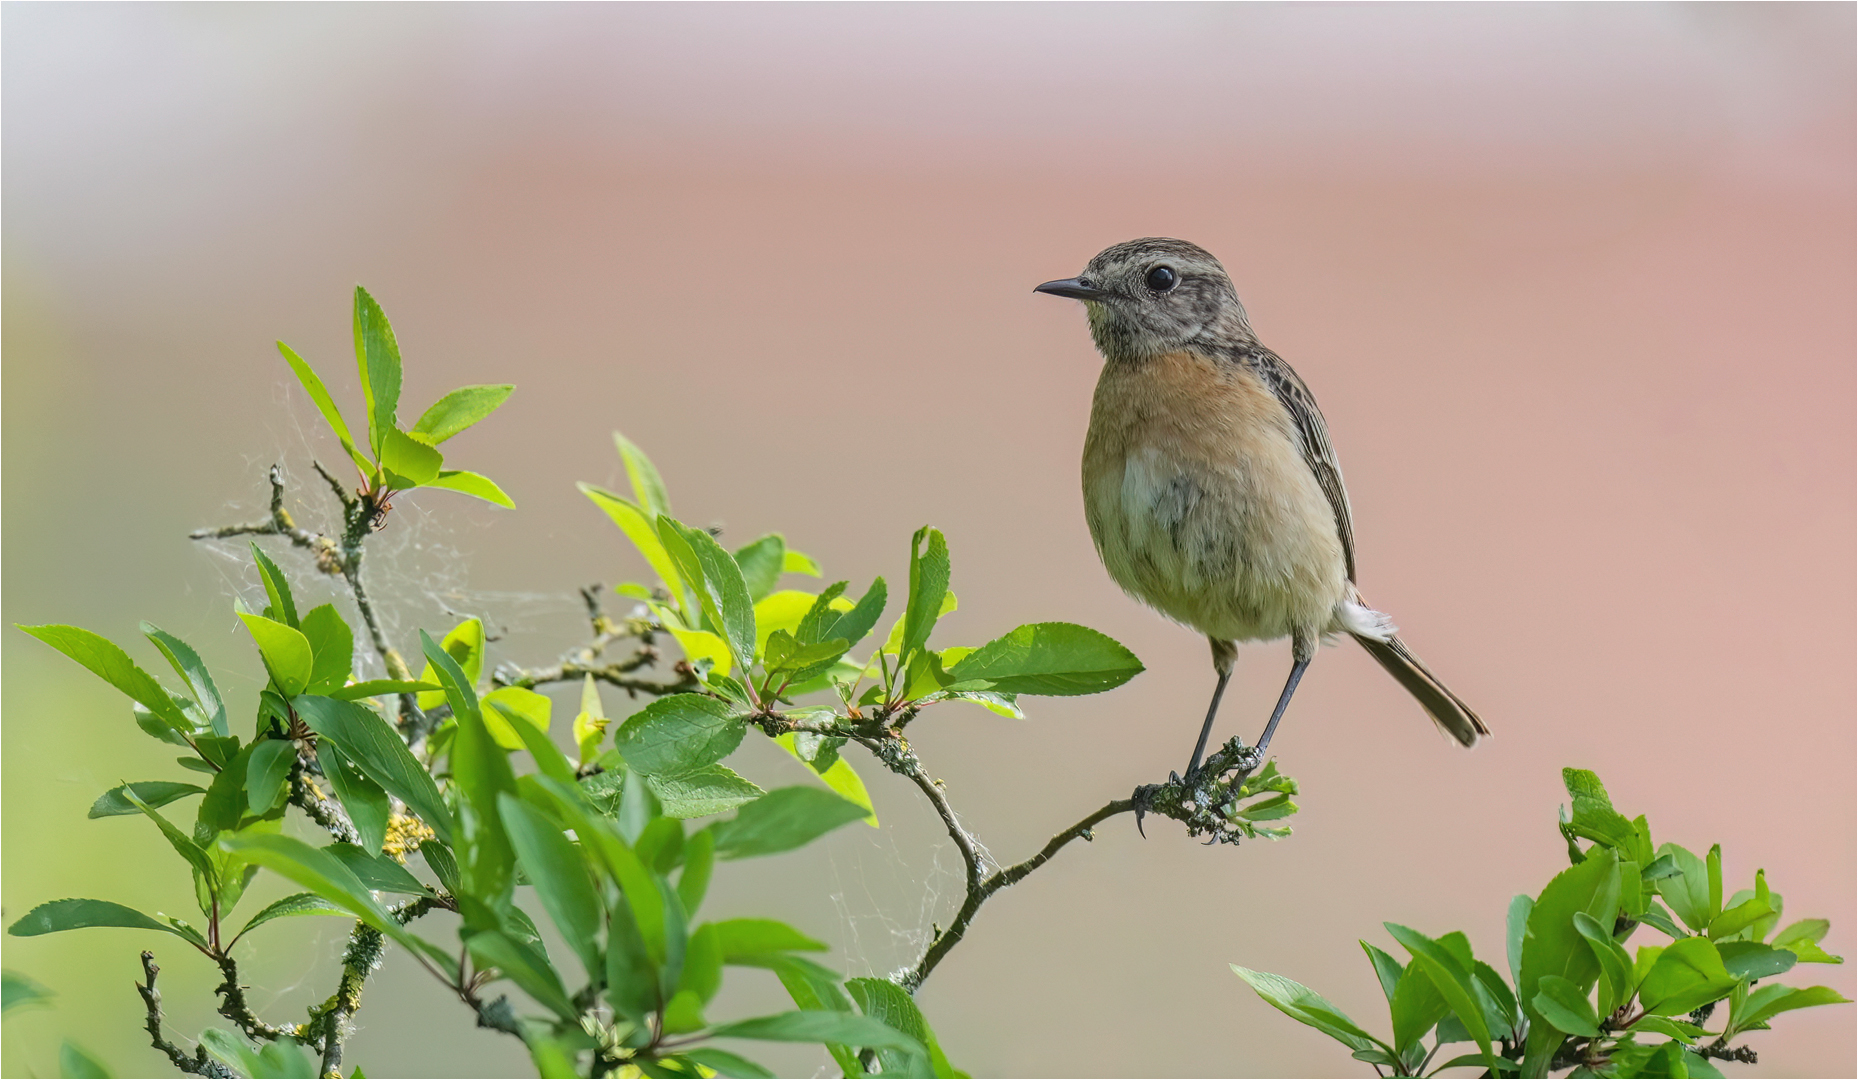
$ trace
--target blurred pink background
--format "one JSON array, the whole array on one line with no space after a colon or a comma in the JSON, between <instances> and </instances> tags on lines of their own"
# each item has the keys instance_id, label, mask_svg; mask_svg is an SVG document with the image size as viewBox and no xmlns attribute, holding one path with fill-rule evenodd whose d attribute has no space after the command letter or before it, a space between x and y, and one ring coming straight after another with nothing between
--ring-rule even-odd
<instances>
[{"instance_id":1,"label":"blurred pink background","mask_svg":"<svg viewBox=\"0 0 1858 1080\"><path fill-rule=\"evenodd\" d=\"M1309 381L1330 420L1355 504L1363 588L1497 734L1474 753L1457 752L1358 649L1322 653L1272 748L1304 789L1292 839L1207 850L1164 826L1142 842L1124 818L990 904L920 998L952 1059L977 1075L1368 1075L1335 1044L1270 1009L1228 972L1233 962L1302 980L1378 1031L1386 1008L1356 938L1390 947L1380 920L1468 933L1480 955L1500 957L1505 904L1566 864L1554 825L1561 765L1592 767L1661 840L1723 848L1732 888L1765 868L1793 917L1831 917L1830 951L1854 953L1853 9L1851 5L10 5L4 18L4 620L84 624L131 647L142 617L196 642L246 715L263 677L230 609L247 580L237 550L191 546L187 530L253 516L270 462L285 462L299 515L324 514L308 461L339 455L270 343L288 340L355 403L347 294L364 282L393 318L407 361L410 410L463 382L516 381L512 402L447 455L502 482L520 509L503 513L442 492L404 497L368 566L402 643L471 612L491 619L500 659L543 663L579 636L574 587L646 573L572 482L622 483L609 432L620 427L656 458L681 515L741 542L772 529L854 584L904 574L910 530L928 521L948 532L962 604L938 642L974 645L1025 620L1074 619L1129 643L1150 671L1110 696L1032 701L1023 724L952 705L913 727L914 743L1001 862L1017 861L1082 813L1182 765L1212 681L1202 642L1123 598L1099 568L1083 525L1076 467L1097 363L1077 305L1030 294L1112 242L1155 233L1193 239L1224 259L1262 337ZM137 821L82 819L94 796L120 780L179 775L132 725L120 696L12 629L4 633L4 902L8 921L48 898L91 894L181 914L192 904L185 875ZM885 826L721 873L706 915L775 915L833 943L841 971L882 974L907 961L959 892L959 862L917 795L865 766ZM165 1069L141 1032L135 951L155 947L176 1032L214 1024L205 963L132 931L5 940L5 962L59 991L58 1006L7 1020L4 1072L47 1075L66 1036L128 1075ZM392 958L371 989L349 1060L375 1075L496 1075L528 1067L515 1041L480 1032L419 971ZM281 923L246 965L255 1003L281 1021L328 993L343 934L334 919ZM1783 1016L1736 1075L1852 1075L1855 1015L1848 1005ZM1287 648L1246 648L1217 736L1255 733L1283 677ZM714 1016L780 1009L772 978L739 971ZM800 782L776 751L750 746L743 768L767 784ZM1850 966L1797 968L1784 981L1855 991ZM793 1073L825 1068L825 1055L790 1047L761 1056Z\"/></svg>"}]
</instances>

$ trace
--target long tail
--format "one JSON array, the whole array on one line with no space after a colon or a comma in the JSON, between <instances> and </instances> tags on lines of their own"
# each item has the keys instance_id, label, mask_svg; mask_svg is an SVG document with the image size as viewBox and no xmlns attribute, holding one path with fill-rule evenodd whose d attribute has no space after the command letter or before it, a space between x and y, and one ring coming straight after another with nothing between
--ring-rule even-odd
<instances>
[{"instance_id":1,"label":"long tail","mask_svg":"<svg viewBox=\"0 0 1858 1080\"><path fill-rule=\"evenodd\" d=\"M1480 736L1490 734L1489 730L1472 710L1440 681L1398 638L1390 635L1384 640L1353 633L1354 638L1417 700L1439 728L1465 747L1474 746Z\"/></svg>"}]
</instances>

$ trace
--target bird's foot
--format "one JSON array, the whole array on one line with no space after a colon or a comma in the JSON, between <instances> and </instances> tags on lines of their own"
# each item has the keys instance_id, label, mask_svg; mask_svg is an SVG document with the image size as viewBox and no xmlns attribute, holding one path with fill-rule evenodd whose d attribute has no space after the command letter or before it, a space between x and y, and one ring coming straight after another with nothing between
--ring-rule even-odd
<instances>
[{"instance_id":1,"label":"bird's foot","mask_svg":"<svg viewBox=\"0 0 1858 1080\"><path fill-rule=\"evenodd\" d=\"M1145 840L1143 825L1144 815L1153 809L1155 796L1163 785L1148 784L1139 786L1132 792L1131 801L1138 832Z\"/></svg>"}]
</instances>

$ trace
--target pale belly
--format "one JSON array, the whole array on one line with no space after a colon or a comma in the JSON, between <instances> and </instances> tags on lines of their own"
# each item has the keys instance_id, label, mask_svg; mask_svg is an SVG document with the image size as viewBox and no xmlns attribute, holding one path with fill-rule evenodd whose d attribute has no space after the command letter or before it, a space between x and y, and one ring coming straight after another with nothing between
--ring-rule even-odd
<instances>
[{"instance_id":1,"label":"pale belly","mask_svg":"<svg viewBox=\"0 0 1858 1080\"><path fill-rule=\"evenodd\" d=\"M1124 397L1101 385L1083 463L1084 498L1092 538L1111 577L1127 592L1167 616L1210 637L1226 640L1268 640L1299 633L1311 638L1337 628L1338 609L1348 592L1344 556L1331 507L1288 434L1268 423L1245 423L1245 406L1229 379L1219 379L1216 389L1203 383L1192 400L1158 401L1152 371L1139 409L1123 407ZM1225 398L1209 411L1209 397Z\"/></svg>"}]
</instances>

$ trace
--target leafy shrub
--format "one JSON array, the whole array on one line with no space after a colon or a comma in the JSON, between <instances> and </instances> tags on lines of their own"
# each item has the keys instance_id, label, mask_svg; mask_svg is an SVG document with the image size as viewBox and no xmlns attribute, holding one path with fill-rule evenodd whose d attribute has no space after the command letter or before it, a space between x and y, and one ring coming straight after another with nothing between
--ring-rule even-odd
<instances>
[{"instance_id":1,"label":"leafy shrub","mask_svg":"<svg viewBox=\"0 0 1858 1080\"><path fill-rule=\"evenodd\" d=\"M1753 885L1724 899L1720 844L1701 857L1671 842L1654 847L1646 818L1625 819L1593 772L1566 768L1562 775L1573 804L1559 822L1572 866L1555 877L1535 898L1520 894L1511 901L1506 928L1508 980L1493 965L1475 958L1464 933L1431 937L1395 923L1384 927L1411 958L1406 964L1365 940L1361 942L1390 1006L1392 1041L1372 1035L1315 992L1282 976L1232 967L1267 1003L1344 1043L1356 1058L1401 1077L1460 1066L1483 1068L1486 1075L1539 1077L1567 1068L1572 1076L1720 1077L1710 1059L1753 1062L1756 1055L1733 1041L1788 1010L1847 1001L1831 988L1760 984L1803 963L1841 963L1817 945L1830 928L1825 919L1801 919L1779 929L1784 901L1758 869ZM1624 943L1643 925L1671 939L1628 953ZM1475 1042L1477 1051L1432 1064L1448 1045ZM1705 1028L1724 1002L1719 1028Z\"/></svg>"}]
</instances>

